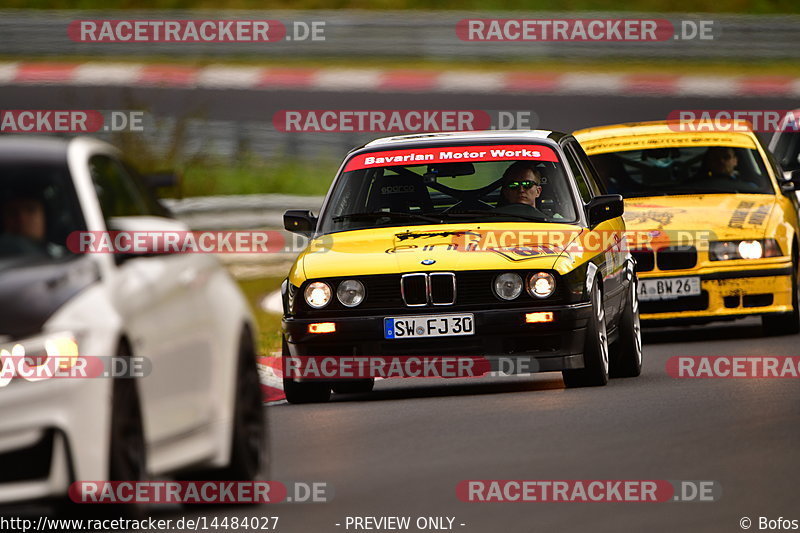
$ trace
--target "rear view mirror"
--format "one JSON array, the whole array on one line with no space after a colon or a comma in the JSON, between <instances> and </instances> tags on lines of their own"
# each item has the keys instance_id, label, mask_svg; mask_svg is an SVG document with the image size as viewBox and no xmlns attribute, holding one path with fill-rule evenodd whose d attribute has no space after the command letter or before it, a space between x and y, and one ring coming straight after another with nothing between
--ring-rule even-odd
<instances>
[{"instance_id":1,"label":"rear view mirror","mask_svg":"<svg viewBox=\"0 0 800 533\"><path fill-rule=\"evenodd\" d=\"M624 209L624 204L622 196L617 194L609 194L595 197L586 205L585 209L590 227L593 227L602 222L608 220L622 216Z\"/></svg>"},{"instance_id":2,"label":"rear view mirror","mask_svg":"<svg viewBox=\"0 0 800 533\"><path fill-rule=\"evenodd\" d=\"M285 212L283 219L284 221L284 228L288 231L308 236L316 230L317 220L309 210L289 210Z\"/></svg>"}]
</instances>

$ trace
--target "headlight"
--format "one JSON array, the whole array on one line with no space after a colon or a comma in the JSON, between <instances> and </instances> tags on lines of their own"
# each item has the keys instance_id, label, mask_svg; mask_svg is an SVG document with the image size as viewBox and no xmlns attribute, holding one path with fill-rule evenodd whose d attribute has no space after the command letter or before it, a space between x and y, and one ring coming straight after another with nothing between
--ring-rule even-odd
<instances>
[{"instance_id":1,"label":"headlight","mask_svg":"<svg viewBox=\"0 0 800 533\"><path fill-rule=\"evenodd\" d=\"M512 300L518 297L521 293L523 285L522 279L517 273L505 273L497 276L494 282L494 290L498 297L505 300Z\"/></svg>"},{"instance_id":2,"label":"headlight","mask_svg":"<svg viewBox=\"0 0 800 533\"><path fill-rule=\"evenodd\" d=\"M331 298L331 289L325 282L313 282L307 286L304 292L305 299L308 305L315 309L319 309L325 307L329 302Z\"/></svg>"},{"instance_id":3,"label":"headlight","mask_svg":"<svg viewBox=\"0 0 800 533\"><path fill-rule=\"evenodd\" d=\"M337 298L345 307L354 307L359 305L364 300L365 294L365 289L363 284L357 280L345 280L338 285L337 292Z\"/></svg>"},{"instance_id":4,"label":"headlight","mask_svg":"<svg viewBox=\"0 0 800 533\"><path fill-rule=\"evenodd\" d=\"M78 344L75 335L69 332L57 332L20 340L0 346L0 387L7 385L14 376L19 365L23 364L28 367L40 367L46 364L53 370L57 368L68 369L74 365L79 355ZM28 381L38 381L45 378L37 378L29 377ZM47 371L42 374L48 375Z\"/></svg>"},{"instance_id":5,"label":"headlight","mask_svg":"<svg viewBox=\"0 0 800 533\"><path fill-rule=\"evenodd\" d=\"M767 239L763 240L727 241L711 242L709 250L709 257L711 261L722 261L742 259L759 259L767 257L778 257L782 255L778 243L773 239Z\"/></svg>"},{"instance_id":6,"label":"headlight","mask_svg":"<svg viewBox=\"0 0 800 533\"><path fill-rule=\"evenodd\" d=\"M526 287L529 294L534 297L544 299L552 295L555 289L555 279L551 274L544 272L539 272L529 276Z\"/></svg>"},{"instance_id":7,"label":"headlight","mask_svg":"<svg viewBox=\"0 0 800 533\"><path fill-rule=\"evenodd\" d=\"M743 241L739 243L738 247L738 251L741 258L746 259L760 259L763 255L763 248L760 242L756 240L752 241Z\"/></svg>"}]
</instances>

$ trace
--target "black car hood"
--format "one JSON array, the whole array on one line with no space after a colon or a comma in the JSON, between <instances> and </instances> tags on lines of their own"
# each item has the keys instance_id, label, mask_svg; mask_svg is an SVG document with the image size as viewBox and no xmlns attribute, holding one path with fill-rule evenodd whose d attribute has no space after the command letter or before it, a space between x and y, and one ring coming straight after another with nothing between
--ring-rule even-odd
<instances>
[{"instance_id":1,"label":"black car hood","mask_svg":"<svg viewBox=\"0 0 800 533\"><path fill-rule=\"evenodd\" d=\"M99 280L99 273L95 263L87 255L58 261L26 258L0 258L0 336L14 339L39 333L47 320L64 304L85 288Z\"/></svg>"}]
</instances>

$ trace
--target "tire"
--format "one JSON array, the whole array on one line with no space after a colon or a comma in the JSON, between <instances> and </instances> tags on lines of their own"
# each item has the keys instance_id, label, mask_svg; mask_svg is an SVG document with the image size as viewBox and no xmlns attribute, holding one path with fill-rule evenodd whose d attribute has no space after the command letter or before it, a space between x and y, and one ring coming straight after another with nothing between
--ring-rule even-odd
<instances>
[{"instance_id":1,"label":"tire","mask_svg":"<svg viewBox=\"0 0 800 533\"><path fill-rule=\"evenodd\" d=\"M631 281L624 310L620 319L618 340L610 346L610 377L636 377L641 374L642 362L642 349L641 328L639 314L638 287L638 279L635 274Z\"/></svg>"},{"instance_id":2,"label":"tire","mask_svg":"<svg viewBox=\"0 0 800 533\"><path fill-rule=\"evenodd\" d=\"M770 336L790 335L800 333L800 274L798 264L798 255L796 252L793 260L792 277L792 285L793 293L792 298L793 312L762 316L762 329L764 334Z\"/></svg>"},{"instance_id":3,"label":"tire","mask_svg":"<svg viewBox=\"0 0 800 533\"><path fill-rule=\"evenodd\" d=\"M294 404L321 403L329 401L331 396L331 387L329 383L307 382L296 382L290 378L284 377L283 382L285 395L288 402ZM289 354L288 345L285 339L283 339L282 346L282 354L285 359ZM284 364L282 368L287 368L288 365Z\"/></svg>"},{"instance_id":4,"label":"tire","mask_svg":"<svg viewBox=\"0 0 800 533\"><path fill-rule=\"evenodd\" d=\"M571 369L562 371L563 380L567 388L594 386L603 386L607 384L609 376L609 353L605 314L602 299L602 293L597 282L592 289L591 305L592 311L586 331L586 337L584 347L584 369Z\"/></svg>"},{"instance_id":5,"label":"tire","mask_svg":"<svg viewBox=\"0 0 800 533\"><path fill-rule=\"evenodd\" d=\"M269 455L265 451L268 447L267 433L264 421L264 410L259 376L256 366L256 352L250 332L246 329L241 333L236 374L236 395L231 436L232 442L230 463L225 467L193 472L176 477L181 480L215 480L250 481L269 478Z\"/></svg>"},{"instance_id":6,"label":"tire","mask_svg":"<svg viewBox=\"0 0 800 533\"><path fill-rule=\"evenodd\" d=\"M134 378L119 378L113 382L109 454L109 481L126 481L139 482L147 479L146 447L143 430L143 425L137 383ZM114 515L135 519L143 518L146 514L146 505L141 503L111 504L104 510ZM118 351L118 357L131 357L130 349L123 342Z\"/></svg>"},{"instance_id":7,"label":"tire","mask_svg":"<svg viewBox=\"0 0 800 533\"><path fill-rule=\"evenodd\" d=\"M355 381L350 381L332 384L333 393L341 394L364 394L372 392L375 381L373 377L368 379L362 379Z\"/></svg>"}]
</instances>

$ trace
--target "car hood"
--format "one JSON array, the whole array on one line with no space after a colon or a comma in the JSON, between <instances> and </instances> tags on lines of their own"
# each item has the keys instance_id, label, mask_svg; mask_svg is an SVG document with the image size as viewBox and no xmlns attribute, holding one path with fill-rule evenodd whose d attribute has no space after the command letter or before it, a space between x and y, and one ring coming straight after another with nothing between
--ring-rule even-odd
<instances>
[{"instance_id":1,"label":"car hood","mask_svg":"<svg viewBox=\"0 0 800 533\"><path fill-rule=\"evenodd\" d=\"M307 279L329 277L427 271L443 271L508 269L552 269L559 257L566 255L569 242L582 232L581 228L570 224L512 223L473 224L428 225L405 228L379 228L329 234L313 240L298 260Z\"/></svg>"},{"instance_id":2,"label":"car hood","mask_svg":"<svg viewBox=\"0 0 800 533\"><path fill-rule=\"evenodd\" d=\"M56 262L49 260L22 258L0 258L0 336L13 339L38 334L47 320L63 305L79 292L99 279L99 274L95 264L87 255Z\"/></svg>"},{"instance_id":3,"label":"car hood","mask_svg":"<svg viewBox=\"0 0 800 533\"><path fill-rule=\"evenodd\" d=\"M759 239L764 237L768 220L775 206L775 197L771 195L757 194L709 194L703 195L659 196L626 199L624 217L628 232L653 231L668 235L672 241L686 239L690 237L681 237L681 232L688 232L712 240ZM704 237L699 232L706 232L708 237Z\"/></svg>"}]
</instances>

